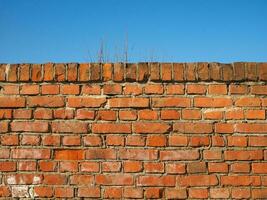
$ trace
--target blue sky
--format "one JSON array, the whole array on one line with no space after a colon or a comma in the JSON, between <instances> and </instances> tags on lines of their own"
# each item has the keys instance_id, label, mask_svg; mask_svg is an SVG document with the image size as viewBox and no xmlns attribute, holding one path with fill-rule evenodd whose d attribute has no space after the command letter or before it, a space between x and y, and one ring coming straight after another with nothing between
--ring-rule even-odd
<instances>
[{"instance_id":1,"label":"blue sky","mask_svg":"<svg viewBox=\"0 0 267 200\"><path fill-rule=\"evenodd\" d=\"M103 45L103 61L125 61L124 53L127 48L128 62L151 61L185 62L204 61L233 62L238 61L267 61L267 0L22 0L0 0L0 62L14 63L29 62L33 63L56 62L84 62L97 61L99 51Z\"/></svg>"}]
</instances>

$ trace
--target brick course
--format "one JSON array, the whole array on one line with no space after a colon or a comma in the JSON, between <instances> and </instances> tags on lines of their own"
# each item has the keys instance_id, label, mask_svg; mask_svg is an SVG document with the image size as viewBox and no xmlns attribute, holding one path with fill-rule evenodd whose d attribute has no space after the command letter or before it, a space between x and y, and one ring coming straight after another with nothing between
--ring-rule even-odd
<instances>
[{"instance_id":1,"label":"brick course","mask_svg":"<svg viewBox=\"0 0 267 200\"><path fill-rule=\"evenodd\" d=\"M267 199L267 123L266 119L267 101L267 63L245 63L239 62L228 64L202 62L202 63L68 63L24 64L0 64L0 199L26 198L31 199L81 199L85 198L100 199L200 199L237 198Z\"/></svg>"}]
</instances>

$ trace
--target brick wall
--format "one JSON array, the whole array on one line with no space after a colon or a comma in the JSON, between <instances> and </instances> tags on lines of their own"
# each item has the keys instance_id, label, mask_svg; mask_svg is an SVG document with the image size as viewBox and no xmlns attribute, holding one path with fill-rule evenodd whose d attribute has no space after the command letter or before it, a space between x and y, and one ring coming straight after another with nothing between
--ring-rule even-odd
<instances>
[{"instance_id":1,"label":"brick wall","mask_svg":"<svg viewBox=\"0 0 267 200\"><path fill-rule=\"evenodd\" d=\"M69 198L73 199L92 198L155 199L218 198L246 198L267 198L267 125L266 120L267 98L267 63L236 63L230 64L208 63L173 63L105 64L48 64L40 64L0 65L0 196L4 199L19 197L34 198Z\"/></svg>"}]
</instances>

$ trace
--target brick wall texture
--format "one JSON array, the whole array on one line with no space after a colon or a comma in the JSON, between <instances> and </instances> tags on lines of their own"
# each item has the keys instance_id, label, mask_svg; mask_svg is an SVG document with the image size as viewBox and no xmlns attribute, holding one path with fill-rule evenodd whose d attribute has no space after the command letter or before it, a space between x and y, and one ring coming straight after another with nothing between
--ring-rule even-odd
<instances>
[{"instance_id":1,"label":"brick wall texture","mask_svg":"<svg viewBox=\"0 0 267 200\"><path fill-rule=\"evenodd\" d=\"M267 63L245 63L239 62L230 64L210 63L108 63L104 64L90 63L0 64L0 199L9 199L152 199L267 199L267 125L266 121L267 99Z\"/></svg>"}]
</instances>

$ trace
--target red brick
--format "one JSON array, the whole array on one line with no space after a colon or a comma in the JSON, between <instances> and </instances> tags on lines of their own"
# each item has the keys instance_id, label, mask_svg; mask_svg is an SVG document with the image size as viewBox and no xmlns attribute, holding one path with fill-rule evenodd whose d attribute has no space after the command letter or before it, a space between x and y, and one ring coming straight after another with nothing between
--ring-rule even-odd
<instances>
[{"instance_id":1,"label":"red brick","mask_svg":"<svg viewBox=\"0 0 267 200\"><path fill-rule=\"evenodd\" d=\"M165 191L165 195L166 199L186 199L187 197L187 193L185 188L167 188Z\"/></svg>"},{"instance_id":2,"label":"red brick","mask_svg":"<svg viewBox=\"0 0 267 200\"><path fill-rule=\"evenodd\" d=\"M53 63L46 63L46 65L45 63L43 67L44 69L44 81L52 81L54 77L53 76L54 72Z\"/></svg>"},{"instance_id":3,"label":"red brick","mask_svg":"<svg viewBox=\"0 0 267 200\"><path fill-rule=\"evenodd\" d=\"M222 152L219 150L204 150L203 153L203 158L206 160L220 160L222 157Z\"/></svg>"},{"instance_id":4,"label":"red brick","mask_svg":"<svg viewBox=\"0 0 267 200\"><path fill-rule=\"evenodd\" d=\"M11 108L15 107L13 108L20 107L25 107L25 98L21 97L11 97L1 96L0 99L0 108Z\"/></svg>"},{"instance_id":5,"label":"red brick","mask_svg":"<svg viewBox=\"0 0 267 200\"><path fill-rule=\"evenodd\" d=\"M1 86L3 90L3 94L8 95L12 95L19 94L19 86L17 85L3 85L5 86Z\"/></svg>"},{"instance_id":6,"label":"red brick","mask_svg":"<svg viewBox=\"0 0 267 200\"><path fill-rule=\"evenodd\" d=\"M84 145L87 146L101 146L102 143L101 138L102 137L96 136L85 136L84 139Z\"/></svg>"},{"instance_id":7,"label":"red brick","mask_svg":"<svg viewBox=\"0 0 267 200\"><path fill-rule=\"evenodd\" d=\"M201 80L209 80L209 64L206 62L200 62L202 63L197 63L197 69L198 79Z\"/></svg>"},{"instance_id":8,"label":"red brick","mask_svg":"<svg viewBox=\"0 0 267 200\"><path fill-rule=\"evenodd\" d=\"M188 144L188 137L179 135L170 135L169 138L169 146L187 146Z\"/></svg>"},{"instance_id":9,"label":"red brick","mask_svg":"<svg viewBox=\"0 0 267 200\"><path fill-rule=\"evenodd\" d=\"M107 145L116 146L124 146L124 138L123 136L115 135L107 135L106 138L106 143Z\"/></svg>"},{"instance_id":10,"label":"red brick","mask_svg":"<svg viewBox=\"0 0 267 200\"><path fill-rule=\"evenodd\" d=\"M0 109L0 119L11 119L12 117L12 110L10 109Z\"/></svg>"},{"instance_id":11,"label":"red brick","mask_svg":"<svg viewBox=\"0 0 267 200\"><path fill-rule=\"evenodd\" d=\"M114 67L113 78L114 82L120 82L124 80L124 64L122 63L114 63Z\"/></svg>"},{"instance_id":12,"label":"red brick","mask_svg":"<svg viewBox=\"0 0 267 200\"><path fill-rule=\"evenodd\" d=\"M267 163L252 163L252 172L256 174L260 173L261 174L266 174L267 172Z\"/></svg>"},{"instance_id":13,"label":"red brick","mask_svg":"<svg viewBox=\"0 0 267 200\"><path fill-rule=\"evenodd\" d=\"M235 106L240 107L259 107L261 105L261 101L260 98L252 97L242 97L235 100Z\"/></svg>"},{"instance_id":14,"label":"red brick","mask_svg":"<svg viewBox=\"0 0 267 200\"><path fill-rule=\"evenodd\" d=\"M182 119L201 119L201 112L200 110L192 109L183 109L182 112Z\"/></svg>"},{"instance_id":15,"label":"red brick","mask_svg":"<svg viewBox=\"0 0 267 200\"><path fill-rule=\"evenodd\" d=\"M169 132L169 131L171 127L169 124L164 123L160 123L144 122L137 122L133 124L133 129L135 133L165 133Z\"/></svg>"},{"instance_id":16,"label":"red brick","mask_svg":"<svg viewBox=\"0 0 267 200\"><path fill-rule=\"evenodd\" d=\"M247 85L237 84L239 85L230 84L229 86L229 90L230 94L239 94L237 95L243 94L247 94L248 92L248 87Z\"/></svg>"},{"instance_id":17,"label":"red brick","mask_svg":"<svg viewBox=\"0 0 267 200\"><path fill-rule=\"evenodd\" d=\"M29 107L62 107L66 104L65 103L64 97L58 96L37 96L33 97L28 97L27 99L27 103Z\"/></svg>"},{"instance_id":18,"label":"red brick","mask_svg":"<svg viewBox=\"0 0 267 200\"><path fill-rule=\"evenodd\" d=\"M25 149L19 148L21 149L12 149L11 152L12 158L17 159L49 159L50 157L50 149L38 149L28 148L30 149L23 148Z\"/></svg>"},{"instance_id":19,"label":"red brick","mask_svg":"<svg viewBox=\"0 0 267 200\"><path fill-rule=\"evenodd\" d=\"M55 151L55 159L58 160L83 160L85 156L85 151L83 150L72 150L74 149L62 150L58 149L56 150Z\"/></svg>"},{"instance_id":20,"label":"red brick","mask_svg":"<svg viewBox=\"0 0 267 200\"><path fill-rule=\"evenodd\" d=\"M188 84L187 87L187 94L205 94L207 89L207 86L206 85L196 84Z\"/></svg>"},{"instance_id":21,"label":"red brick","mask_svg":"<svg viewBox=\"0 0 267 200\"><path fill-rule=\"evenodd\" d=\"M76 111L76 119L86 119L91 120L95 118L95 112L91 110L85 109L79 109L77 110Z\"/></svg>"},{"instance_id":22,"label":"red brick","mask_svg":"<svg viewBox=\"0 0 267 200\"><path fill-rule=\"evenodd\" d=\"M260 176L255 176L237 175L230 175L226 176L221 176L221 185L224 186L259 186L261 181L260 180Z\"/></svg>"},{"instance_id":23,"label":"red brick","mask_svg":"<svg viewBox=\"0 0 267 200\"><path fill-rule=\"evenodd\" d=\"M0 161L0 172L9 172L16 171L16 163L11 161Z\"/></svg>"},{"instance_id":24,"label":"red brick","mask_svg":"<svg viewBox=\"0 0 267 200\"><path fill-rule=\"evenodd\" d=\"M150 77L151 81L159 81L160 79L160 67L159 63L153 62L155 63L150 63L150 70L151 68L150 74L151 72Z\"/></svg>"},{"instance_id":25,"label":"red brick","mask_svg":"<svg viewBox=\"0 0 267 200\"><path fill-rule=\"evenodd\" d=\"M127 123L115 123L117 124L109 123L96 123L92 124L92 132L95 133L131 133L131 125Z\"/></svg>"},{"instance_id":26,"label":"red brick","mask_svg":"<svg viewBox=\"0 0 267 200\"><path fill-rule=\"evenodd\" d=\"M122 197L122 188L118 188L112 187L114 188L105 188L104 191L104 198L111 199L121 199Z\"/></svg>"},{"instance_id":27,"label":"red brick","mask_svg":"<svg viewBox=\"0 0 267 200\"><path fill-rule=\"evenodd\" d=\"M38 174L31 174L21 173L19 174L9 174L5 176L5 182L9 185L30 185L30 184L34 185L41 184L42 182L42 175Z\"/></svg>"},{"instance_id":28,"label":"red brick","mask_svg":"<svg viewBox=\"0 0 267 200\"><path fill-rule=\"evenodd\" d=\"M21 171L36 171L36 167L37 165L35 161L22 161L18 162L18 170Z\"/></svg>"},{"instance_id":29,"label":"red brick","mask_svg":"<svg viewBox=\"0 0 267 200\"><path fill-rule=\"evenodd\" d=\"M255 199L266 199L267 197L267 189L265 188L262 188L258 189L252 189L252 198ZM267 79L266 77L265 79Z\"/></svg>"},{"instance_id":30,"label":"red brick","mask_svg":"<svg viewBox=\"0 0 267 200\"><path fill-rule=\"evenodd\" d=\"M184 64L182 63L173 63L173 77L174 81L180 81L184 80Z\"/></svg>"},{"instance_id":31,"label":"red brick","mask_svg":"<svg viewBox=\"0 0 267 200\"><path fill-rule=\"evenodd\" d=\"M252 85L251 88L251 94L262 95L266 95L267 93L267 86L265 85Z\"/></svg>"},{"instance_id":32,"label":"red brick","mask_svg":"<svg viewBox=\"0 0 267 200\"><path fill-rule=\"evenodd\" d=\"M117 172L121 171L121 163L119 162L112 162L106 161L108 162L102 162L102 171L105 172Z\"/></svg>"},{"instance_id":33,"label":"red brick","mask_svg":"<svg viewBox=\"0 0 267 200\"><path fill-rule=\"evenodd\" d=\"M79 85L61 85L60 88L60 93L66 95L75 95L79 94L80 90L80 89Z\"/></svg>"},{"instance_id":34,"label":"red brick","mask_svg":"<svg viewBox=\"0 0 267 200\"><path fill-rule=\"evenodd\" d=\"M95 85L89 84L91 85L82 85L82 89L81 94L94 95L100 95L101 93L101 89L99 85Z\"/></svg>"},{"instance_id":35,"label":"red brick","mask_svg":"<svg viewBox=\"0 0 267 200\"><path fill-rule=\"evenodd\" d=\"M89 64L87 63L80 63L79 66L78 70L79 69L78 75L79 73L79 81L89 81L89 75L90 73L89 68Z\"/></svg>"},{"instance_id":36,"label":"red brick","mask_svg":"<svg viewBox=\"0 0 267 200\"><path fill-rule=\"evenodd\" d=\"M143 197L143 189L141 188L127 187L128 188L124 188L123 196L126 198L137 199L142 199Z\"/></svg>"},{"instance_id":37,"label":"red brick","mask_svg":"<svg viewBox=\"0 0 267 200\"><path fill-rule=\"evenodd\" d=\"M225 112L225 118L228 119L236 120L243 119L245 118L243 109L236 109L234 110L229 110Z\"/></svg>"},{"instance_id":38,"label":"red brick","mask_svg":"<svg viewBox=\"0 0 267 200\"><path fill-rule=\"evenodd\" d=\"M39 198L44 197L52 197L53 195L53 189L52 187L42 186L38 186L34 187L34 196L37 197L41 197Z\"/></svg>"},{"instance_id":39,"label":"red brick","mask_svg":"<svg viewBox=\"0 0 267 200\"><path fill-rule=\"evenodd\" d=\"M186 171L185 164L181 163L166 163L165 167L166 173L171 174L184 174Z\"/></svg>"},{"instance_id":40,"label":"red brick","mask_svg":"<svg viewBox=\"0 0 267 200\"><path fill-rule=\"evenodd\" d=\"M156 160L158 157L158 152L157 150L149 149L119 149L118 153L118 157L121 159L125 160Z\"/></svg>"},{"instance_id":41,"label":"red brick","mask_svg":"<svg viewBox=\"0 0 267 200\"><path fill-rule=\"evenodd\" d=\"M155 199L162 198L163 194L163 189L161 188L146 188L145 191L145 197L149 199Z\"/></svg>"},{"instance_id":42,"label":"red brick","mask_svg":"<svg viewBox=\"0 0 267 200\"><path fill-rule=\"evenodd\" d=\"M81 140L79 136L63 136L62 143L63 145L70 146L77 146L81 145Z\"/></svg>"},{"instance_id":43,"label":"red brick","mask_svg":"<svg viewBox=\"0 0 267 200\"><path fill-rule=\"evenodd\" d=\"M177 110L161 110L161 119L164 120L173 120L180 119L180 112Z\"/></svg>"},{"instance_id":44,"label":"red brick","mask_svg":"<svg viewBox=\"0 0 267 200\"><path fill-rule=\"evenodd\" d=\"M46 135L48 136L43 136L42 143L43 141L43 145L48 146L59 146L60 144L60 136L58 135Z\"/></svg>"},{"instance_id":45,"label":"red brick","mask_svg":"<svg viewBox=\"0 0 267 200\"><path fill-rule=\"evenodd\" d=\"M103 94L112 95L117 95L122 93L122 86L119 84L106 84L108 85L104 85L103 88Z\"/></svg>"},{"instance_id":46,"label":"red brick","mask_svg":"<svg viewBox=\"0 0 267 200\"><path fill-rule=\"evenodd\" d=\"M4 146L11 146L18 145L19 143L19 139L18 135L5 134L0 136L1 138L1 144Z\"/></svg>"},{"instance_id":47,"label":"red brick","mask_svg":"<svg viewBox=\"0 0 267 200\"><path fill-rule=\"evenodd\" d=\"M147 173L164 173L164 163L157 163L159 162L155 163L151 162L148 162L144 163L144 171Z\"/></svg>"},{"instance_id":48,"label":"red brick","mask_svg":"<svg viewBox=\"0 0 267 200\"><path fill-rule=\"evenodd\" d=\"M175 186L176 181L175 176L171 175L158 176L152 175L147 175L143 176L139 176L137 180L137 185L140 186L166 186L164 187L171 186Z\"/></svg>"},{"instance_id":49,"label":"red brick","mask_svg":"<svg viewBox=\"0 0 267 200\"><path fill-rule=\"evenodd\" d=\"M147 138L147 146L156 147L161 147L166 146L166 142L167 142L166 136L158 135L149 135Z\"/></svg>"},{"instance_id":50,"label":"red brick","mask_svg":"<svg viewBox=\"0 0 267 200\"><path fill-rule=\"evenodd\" d=\"M191 106L191 102L189 98L177 97L162 97L160 98L152 98L152 103L153 107L157 108L172 107L189 107Z\"/></svg>"},{"instance_id":51,"label":"red brick","mask_svg":"<svg viewBox=\"0 0 267 200\"><path fill-rule=\"evenodd\" d=\"M99 172L100 168L99 163L95 162L82 162L80 165L80 171L83 172Z\"/></svg>"},{"instance_id":52,"label":"red brick","mask_svg":"<svg viewBox=\"0 0 267 200\"><path fill-rule=\"evenodd\" d=\"M145 146L145 140L144 136L136 135L132 136L134 135L128 135L126 138L126 146Z\"/></svg>"},{"instance_id":53,"label":"red brick","mask_svg":"<svg viewBox=\"0 0 267 200\"><path fill-rule=\"evenodd\" d=\"M225 158L225 160L262 160L263 158L263 151L261 150L227 150L224 152Z\"/></svg>"},{"instance_id":54,"label":"red brick","mask_svg":"<svg viewBox=\"0 0 267 200\"><path fill-rule=\"evenodd\" d=\"M188 163L187 166L187 173L203 173L207 171L206 163L204 162L199 162L195 163L197 162L191 162L193 163Z\"/></svg>"},{"instance_id":55,"label":"red brick","mask_svg":"<svg viewBox=\"0 0 267 200\"><path fill-rule=\"evenodd\" d=\"M40 171L48 172L55 171L57 166L57 162L49 161L40 161L39 163L39 167Z\"/></svg>"},{"instance_id":56,"label":"red brick","mask_svg":"<svg viewBox=\"0 0 267 200\"><path fill-rule=\"evenodd\" d=\"M59 197L63 198L63 197L67 198L74 197L74 189L72 188L67 187L69 188L61 188L57 187L56 189L55 187L54 195L55 197Z\"/></svg>"},{"instance_id":57,"label":"red brick","mask_svg":"<svg viewBox=\"0 0 267 200\"><path fill-rule=\"evenodd\" d=\"M137 118L137 116L136 111L132 110L120 110L119 113L119 119L122 120L129 120L133 121L131 120L136 120Z\"/></svg>"},{"instance_id":58,"label":"red brick","mask_svg":"<svg viewBox=\"0 0 267 200\"><path fill-rule=\"evenodd\" d=\"M54 95L59 94L60 89L59 85L49 84L45 84L47 85L42 85L41 88L41 94L45 94Z\"/></svg>"},{"instance_id":59,"label":"red brick","mask_svg":"<svg viewBox=\"0 0 267 200\"><path fill-rule=\"evenodd\" d=\"M185 70L185 79L189 81L193 81L196 80L196 63L186 63Z\"/></svg>"},{"instance_id":60,"label":"red brick","mask_svg":"<svg viewBox=\"0 0 267 200\"><path fill-rule=\"evenodd\" d=\"M183 94L185 93L184 89L184 85L180 84L179 85L177 84L178 85L170 84L172 85L167 85L166 88L166 94L171 95L176 95Z\"/></svg>"},{"instance_id":61,"label":"red brick","mask_svg":"<svg viewBox=\"0 0 267 200\"><path fill-rule=\"evenodd\" d=\"M32 116L32 110L28 110L16 109L17 110L13 110L13 118L18 119L30 119Z\"/></svg>"},{"instance_id":62,"label":"red brick","mask_svg":"<svg viewBox=\"0 0 267 200\"><path fill-rule=\"evenodd\" d=\"M143 87L141 86L143 85L133 84L135 85L131 84L125 84L124 89L124 94L127 95L138 95L142 94Z\"/></svg>"},{"instance_id":63,"label":"red brick","mask_svg":"<svg viewBox=\"0 0 267 200\"><path fill-rule=\"evenodd\" d=\"M177 184L180 186L213 186L218 184L218 180L216 176L214 175L190 175L186 176L178 176L177 179Z\"/></svg>"},{"instance_id":64,"label":"red brick","mask_svg":"<svg viewBox=\"0 0 267 200\"><path fill-rule=\"evenodd\" d=\"M174 123L173 127L173 131L183 133L212 133L213 130L212 125L211 123L203 123L201 122L195 123L177 122L178 123Z\"/></svg>"},{"instance_id":65,"label":"red brick","mask_svg":"<svg viewBox=\"0 0 267 200\"><path fill-rule=\"evenodd\" d=\"M243 136L229 136L227 137L228 145L229 146L236 146L243 147L247 146L247 138Z\"/></svg>"},{"instance_id":66,"label":"red brick","mask_svg":"<svg viewBox=\"0 0 267 200\"><path fill-rule=\"evenodd\" d=\"M48 132L48 122L42 121L14 121L12 122L11 123L11 129L12 131L16 131L33 132Z\"/></svg>"},{"instance_id":67,"label":"red brick","mask_svg":"<svg viewBox=\"0 0 267 200\"><path fill-rule=\"evenodd\" d=\"M70 184L73 185L80 185L78 186L87 185L92 185L94 182L94 176L92 175L80 174L82 175L78 174L80 175L76 174L78 175L74 174L76 175L71 175L70 178Z\"/></svg>"},{"instance_id":68,"label":"red brick","mask_svg":"<svg viewBox=\"0 0 267 200\"><path fill-rule=\"evenodd\" d=\"M217 199L220 198L228 199L230 196L230 192L228 188L210 188L210 197L213 198Z\"/></svg>"},{"instance_id":69,"label":"red brick","mask_svg":"<svg viewBox=\"0 0 267 200\"><path fill-rule=\"evenodd\" d=\"M172 79L172 64L170 63L161 63L160 66L161 66L161 70L162 80L165 81L171 81Z\"/></svg>"},{"instance_id":70,"label":"red brick","mask_svg":"<svg viewBox=\"0 0 267 200\"><path fill-rule=\"evenodd\" d=\"M149 105L149 99L147 98L113 98L108 100L108 103L111 108L127 108L131 107L136 108L140 107L141 108L148 107Z\"/></svg>"},{"instance_id":71,"label":"red brick","mask_svg":"<svg viewBox=\"0 0 267 200\"><path fill-rule=\"evenodd\" d=\"M62 185L66 184L67 180L66 175L60 174L45 174L43 175L44 177L43 184L50 185Z\"/></svg>"},{"instance_id":72,"label":"red brick","mask_svg":"<svg viewBox=\"0 0 267 200\"><path fill-rule=\"evenodd\" d=\"M148 63L142 62L144 63L138 63L138 71L137 80L141 82L147 81L149 77L149 68Z\"/></svg>"},{"instance_id":73,"label":"red brick","mask_svg":"<svg viewBox=\"0 0 267 200\"><path fill-rule=\"evenodd\" d=\"M113 69L113 65L110 63L104 63L102 70L103 69L102 75L103 77L103 81L107 81L112 80Z\"/></svg>"},{"instance_id":74,"label":"red brick","mask_svg":"<svg viewBox=\"0 0 267 200\"><path fill-rule=\"evenodd\" d=\"M198 147L205 146L209 146L210 142L210 141L209 137L198 136L194 136L192 137L191 137L189 142L189 146Z\"/></svg>"},{"instance_id":75,"label":"red brick","mask_svg":"<svg viewBox=\"0 0 267 200\"><path fill-rule=\"evenodd\" d=\"M70 97L67 99L68 105L68 107L77 108L86 107L90 107L94 108L103 107L103 106L106 102L106 98L101 98L85 97Z\"/></svg>"},{"instance_id":76,"label":"red brick","mask_svg":"<svg viewBox=\"0 0 267 200\"><path fill-rule=\"evenodd\" d=\"M265 136L251 136L253 137L249 137L249 146L267 146L267 137Z\"/></svg>"},{"instance_id":77,"label":"red brick","mask_svg":"<svg viewBox=\"0 0 267 200\"><path fill-rule=\"evenodd\" d=\"M267 80L267 63L259 63L258 66L259 79L265 81Z\"/></svg>"},{"instance_id":78,"label":"red brick","mask_svg":"<svg viewBox=\"0 0 267 200\"><path fill-rule=\"evenodd\" d=\"M232 198L241 199L246 199L250 198L250 193L251 195L250 188L232 188Z\"/></svg>"},{"instance_id":79,"label":"red brick","mask_svg":"<svg viewBox=\"0 0 267 200\"><path fill-rule=\"evenodd\" d=\"M123 164L123 170L125 173L129 173L140 172L143 170L142 162L138 161L125 161Z\"/></svg>"},{"instance_id":80,"label":"red brick","mask_svg":"<svg viewBox=\"0 0 267 200\"><path fill-rule=\"evenodd\" d=\"M69 63L67 66L67 80L70 81L77 81L77 72L78 64L74 63Z\"/></svg>"},{"instance_id":81,"label":"red brick","mask_svg":"<svg viewBox=\"0 0 267 200\"><path fill-rule=\"evenodd\" d=\"M29 95L34 95L39 93L39 85L22 85L20 90L20 94Z\"/></svg>"},{"instance_id":82,"label":"red brick","mask_svg":"<svg viewBox=\"0 0 267 200\"><path fill-rule=\"evenodd\" d=\"M212 84L208 86L208 94L217 95L223 95L227 94L227 85L219 84L221 85L214 84Z\"/></svg>"},{"instance_id":83,"label":"red brick","mask_svg":"<svg viewBox=\"0 0 267 200\"><path fill-rule=\"evenodd\" d=\"M236 132L245 133L267 133L267 124L261 123L238 123L240 124L236 124L235 130Z\"/></svg>"},{"instance_id":84,"label":"red brick","mask_svg":"<svg viewBox=\"0 0 267 200\"><path fill-rule=\"evenodd\" d=\"M248 163L233 163L231 166L231 171L234 172L245 173L249 173L250 169L250 164Z\"/></svg>"},{"instance_id":85,"label":"red brick","mask_svg":"<svg viewBox=\"0 0 267 200\"><path fill-rule=\"evenodd\" d=\"M33 64L32 67L31 76L31 80L37 82L39 82L43 80L42 73L42 65L38 64Z\"/></svg>"},{"instance_id":86,"label":"red brick","mask_svg":"<svg viewBox=\"0 0 267 200\"><path fill-rule=\"evenodd\" d=\"M51 126L52 128L52 132L61 133L87 133L88 131L88 123L84 122L68 121L53 121Z\"/></svg>"},{"instance_id":87,"label":"red brick","mask_svg":"<svg viewBox=\"0 0 267 200\"><path fill-rule=\"evenodd\" d=\"M144 88L144 93L147 94L163 94L164 90L163 89L163 85L159 84L146 84Z\"/></svg>"},{"instance_id":88,"label":"red brick","mask_svg":"<svg viewBox=\"0 0 267 200\"><path fill-rule=\"evenodd\" d=\"M189 197L191 198L206 199L208 198L208 190L205 188L189 188Z\"/></svg>"},{"instance_id":89,"label":"red brick","mask_svg":"<svg viewBox=\"0 0 267 200\"><path fill-rule=\"evenodd\" d=\"M158 114L157 111L151 110L145 110L147 109L138 111L138 115L140 120L156 120L158 118Z\"/></svg>"},{"instance_id":90,"label":"red brick","mask_svg":"<svg viewBox=\"0 0 267 200\"><path fill-rule=\"evenodd\" d=\"M215 111L211 110L208 110L204 111L203 115L204 119L206 119L219 120L223 118L223 111Z\"/></svg>"},{"instance_id":91,"label":"red brick","mask_svg":"<svg viewBox=\"0 0 267 200\"><path fill-rule=\"evenodd\" d=\"M266 111L264 110L247 110L245 113L247 119L266 119Z\"/></svg>"},{"instance_id":92,"label":"red brick","mask_svg":"<svg viewBox=\"0 0 267 200\"><path fill-rule=\"evenodd\" d=\"M92 149L88 149L86 152L86 159L102 159L106 160L109 159L113 160L116 159L116 151L113 149L105 149L96 148Z\"/></svg>"},{"instance_id":93,"label":"red brick","mask_svg":"<svg viewBox=\"0 0 267 200\"><path fill-rule=\"evenodd\" d=\"M99 120L114 121L115 121L117 117L116 112L117 111L107 110L99 110L97 113L96 119Z\"/></svg>"},{"instance_id":94,"label":"red brick","mask_svg":"<svg viewBox=\"0 0 267 200\"><path fill-rule=\"evenodd\" d=\"M227 107L232 106L232 99L228 98L216 97L217 98L207 97L195 97L194 100L194 106L197 107L201 107L206 108L211 107L209 108L223 107Z\"/></svg>"},{"instance_id":95,"label":"red brick","mask_svg":"<svg viewBox=\"0 0 267 200\"><path fill-rule=\"evenodd\" d=\"M161 151L160 152L160 159L163 160L197 160L199 157L200 156L198 151L196 150L163 150Z\"/></svg>"},{"instance_id":96,"label":"red brick","mask_svg":"<svg viewBox=\"0 0 267 200\"><path fill-rule=\"evenodd\" d=\"M225 163L212 162L208 163L208 171L211 173L227 173L228 171L228 164L226 163Z\"/></svg>"},{"instance_id":97,"label":"red brick","mask_svg":"<svg viewBox=\"0 0 267 200\"><path fill-rule=\"evenodd\" d=\"M36 146L40 144L40 136L38 135L23 135L21 140L21 144L23 145L27 145Z\"/></svg>"},{"instance_id":98,"label":"red brick","mask_svg":"<svg viewBox=\"0 0 267 200\"><path fill-rule=\"evenodd\" d=\"M225 145L225 142L223 137L221 136L212 136L212 146L214 146L221 147Z\"/></svg>"},{"instance_id":99,"label":"red brick","mask_svg":"<svg viewBox=\"0 0 267 200\"><path fill-rule=\"evenodd\" d=\"M90 63L90 80L94 81L98 81L101 80L101 64L99 63Z\"/></svg>"},{"instance_id":100,"label":"red brick","mask_svg":"<svg viewBox=\"0 0 267 200\"><path fill-rule=\"evenodd\" d=\"M97 185L110 185L114 186L119 185L124 186L129 185L133 185L134 182L133 177L132 175L124 174L109 175L105 174L106 175L100 174L95 176L95 180Z\"/></svg>"},{"instance_id":101,"label":"red brick","mask_svg":"<svg viewBox=\"0 0 267 200\"><path fill-rule=\"evenodd\" d=\"M78 197L86 197L99 198L101 193L101 192L99 187L88 186L90 187L82 187L78 188Z\"/></svg>"},{"instance_id":102,"label":"red brick","mask_svg":"<svg viewBox=\"0 0 267 200\"><path fill-rule=\"evenodd\" d=\"M230 123L216 123L215 126L215 132L218 133L233 133L234 131L234 124Z\"/></svg>"},{"instance_id":103,"label":"red brick","mask_svg":"<svg viewBox=\"0 0 267 200\"><path fill-rule=\"evenodd\" d=\"M137 65L133 63L126 63L125 74L126 78L126 82L127 81L131 82L136 81L137 75L136 76L137 70Z\"/></svg>"},{"instance_id":104,"label":"red brick","mask_svg":"<svg viewBox=\"0 0 267 200\"><path fill-rule=\"evenodd\" d=\"M22 81L29 81L30 79L30 64L21 64L19 67L19 80Z\"/></svg>"}]
</instances>

